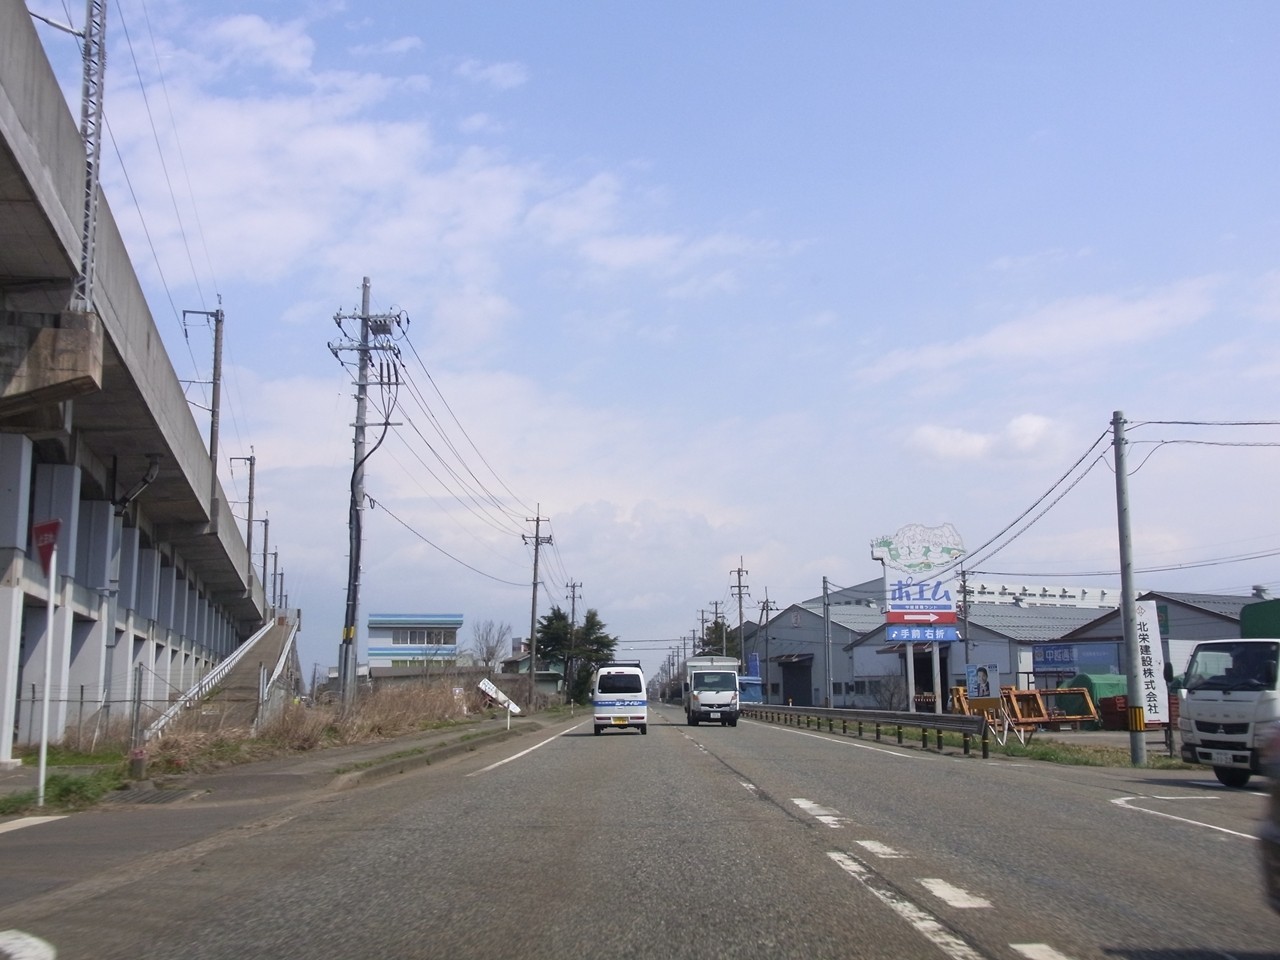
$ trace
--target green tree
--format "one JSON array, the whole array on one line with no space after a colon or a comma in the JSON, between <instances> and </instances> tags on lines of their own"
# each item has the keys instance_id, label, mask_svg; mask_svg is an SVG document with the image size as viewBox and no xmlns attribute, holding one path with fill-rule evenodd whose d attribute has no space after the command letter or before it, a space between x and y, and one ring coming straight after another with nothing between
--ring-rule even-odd
<instances>
[{"instance_id":1,"label":"green tree","mask_svg":"<svg viewBox=\"0 0 1280 960\"><path fill-rule=\"evenodd\" d=\"M722 650L726 656L739 657L741 647L740 640L736 627L731 630L723 619L717 619L707 625L705 632L705 639L700 642L697 655L722 655Z\"/></svg>"},{"instance_id":2,"label":"green tree","mask_svg":"<svg viewBox=\"0 0 1280 960\"><path fill-rule=\"evenodd\" d=\"M568 617L557 605L550 613L540 619L538 629L538 648L540 661L563 664L566 683L566 697L584 703L589 692L591 674L599 665L614 659L618 640L607 633L606 626L595 609L588 609L581 624L572 629Z\"/></svg>"},{"instance_id":3,"label":"green tree","mask_svg":"<svg viewBox=\"0 0 1280 960\"><path fill-rule=\"evenodd\" d=\"M551 611L539 619L537 630L537 651L540 663L564 664L568 653L570 636L570 623L567 614L558 606L553 606Z\"/></svg>"}]
</instances>

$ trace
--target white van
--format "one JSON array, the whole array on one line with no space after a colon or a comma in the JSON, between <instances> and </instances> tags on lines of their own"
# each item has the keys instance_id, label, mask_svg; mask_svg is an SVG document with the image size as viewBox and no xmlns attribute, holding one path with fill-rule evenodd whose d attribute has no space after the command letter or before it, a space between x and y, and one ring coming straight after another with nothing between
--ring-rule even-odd
<instances>
[{"instance_id":1,"label":"white van","mask_svg":"<svg viewBox=\"0 0 1280 960\"><path fill-rule=\"evenodd\" d=\"M644 677L639 661L616 661L602 664L594 673L592 679L592 692L594 735L600 735L605 728L618 728L637 727L641 734L647 734L647 694Z\"/></svg>"}]
</instances>

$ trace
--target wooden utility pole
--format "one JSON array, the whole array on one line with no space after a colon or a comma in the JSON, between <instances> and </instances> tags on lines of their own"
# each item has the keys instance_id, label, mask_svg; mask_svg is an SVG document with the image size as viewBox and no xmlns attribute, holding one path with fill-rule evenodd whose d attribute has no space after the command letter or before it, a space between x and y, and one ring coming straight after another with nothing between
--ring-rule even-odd
<instances>
[{"instance_id":1,"label":"wooden utility pole","mask_svg":"<svg viewBox=\"0 0 1280 960\"><path fill-rule=\"evenodd\" d=\"M526 522L533 522L535 526L535 534L531 537L523 535L524 543L533 543L534 551L530 631L530 656L528 694L528 709L531 713L535 708L537 652L537 612L539 549L542 544L550 544L553 539L549 536L543 537L540 533L540 525L546 518L540 517L540 504L538 504L538 514L533 518L526 518Z\"/></svg>"}]
</instances>

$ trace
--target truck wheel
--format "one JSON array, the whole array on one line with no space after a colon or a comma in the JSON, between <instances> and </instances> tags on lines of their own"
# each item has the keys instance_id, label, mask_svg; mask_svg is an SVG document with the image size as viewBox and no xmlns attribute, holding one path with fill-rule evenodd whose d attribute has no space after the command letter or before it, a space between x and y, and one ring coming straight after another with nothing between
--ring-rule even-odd
<instances>
[{"instance_id":1,"label":"truck wheel","mask_svg":"<svg viewBox=\"0 0 1280 960\"><path fill-rule=\"evenodd\" d=\"M732 717L728 722L729 726L736 727L738 722L737 717Z\"/></svg>"},{"instance_id":2,"label":"truck wheel","mask_svg":"<svg viewBox=\"0 0 1280 960\"><path fill-rule=\"evenodd\" d=\"M640 726L640 731L642 735L647 735L647 724L645 724Z\"/></svg>"},{"instance_id":3,"label":"truck wheel","mask_svg":"<svg viewBox=\"0 0 1280 960\"><path fill-rule=\"evenodd\" d=\"M1243 788L1251 778L1251 771L1247 769L1220 767L1214 767L1215 777L1225 786L1236 788Z\"/></svg>"},{"instance_id":4,"label":"truck wheel","mask_svg":"<svg viewBox=\"0 0 1280 960\"><path fill-rule=\"evenodd\" d=\"M599 736L602 734L603 726L598 724L594 726L594 735Z\"/></svg>"},{"instance_id":5,"label":"truck wheel","mask_svg":"<svg viewBox=\"0 0 1280 960\"><path fill-rule=\"evenodd\" d=\"M691 713L687 715L687 725L692 726L698 726L698 721L694 715Z\"/></svg>"}]
</instances>

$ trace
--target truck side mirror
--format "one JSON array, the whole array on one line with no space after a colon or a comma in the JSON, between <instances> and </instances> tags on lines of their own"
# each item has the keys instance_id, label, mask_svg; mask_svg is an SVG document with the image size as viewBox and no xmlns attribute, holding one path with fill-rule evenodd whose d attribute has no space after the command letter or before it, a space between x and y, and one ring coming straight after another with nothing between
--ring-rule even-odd
<instances>
[{"instance_id":1,"label":"truck side mirror","mask_svg":"<svg viewBox=\"0 0 1280 960\"><path fill-rule=\"evenodd\" d=\"M1172 683L1174 679L1174 671L1171 663L1166 661L1163 668L1164 679L1167 684Z\"/></svg>"}]
</instances>

